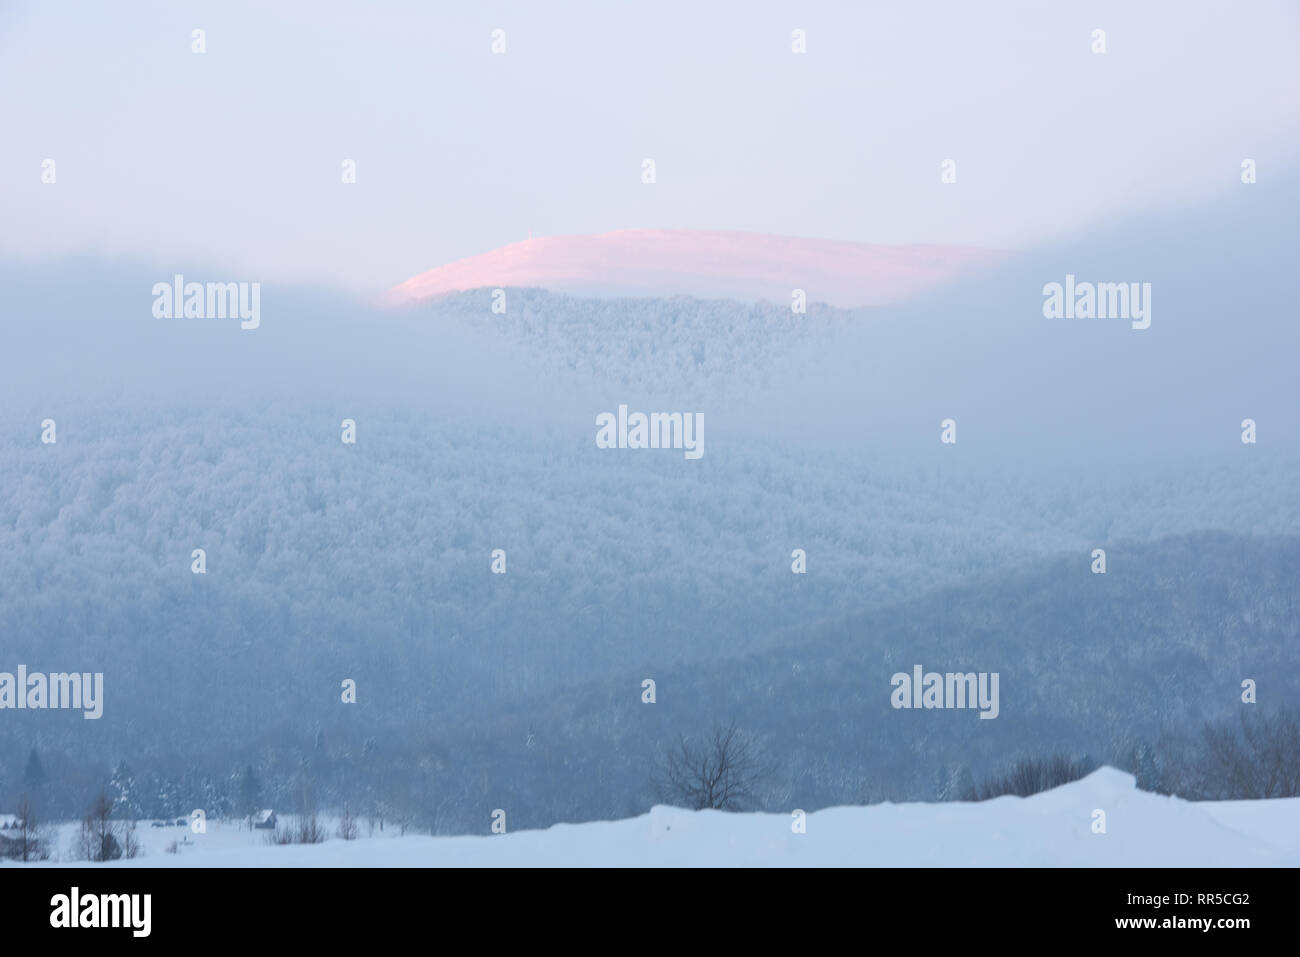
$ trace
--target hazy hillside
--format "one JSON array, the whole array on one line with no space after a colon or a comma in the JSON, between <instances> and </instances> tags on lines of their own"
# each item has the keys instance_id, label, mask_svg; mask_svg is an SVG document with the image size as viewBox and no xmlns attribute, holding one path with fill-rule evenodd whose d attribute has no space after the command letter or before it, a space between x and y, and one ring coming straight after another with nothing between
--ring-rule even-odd
<instances>
[{"instance_id":1,"label":"hazy hillside","mask_svg":"<svg viewBox=\"0 0 1300 957\"><path fill-rule=\"evenodd\" d=\"M436 753L454 769L464 755L476 774L450 773L448 780L480 780L472 794L511 794L531 826L559 820L597 802L604 816L624 814L654 794L650 782L657 754L681 733L694 737L730 720L754 734L778 770L768 782L764 807L793 802L815 807L872 800L916 800L948 795L955 781L985 777L1021 754L1063 753L1132 768L1139 748L1182 761L1178 748L1198 735L1204 724L1239 712L1242 679L1257 681L1261 714L1300 704L1300 681L1291 669L1300 614L1291 582L1300 571L1300 538L1209 534L1114 547L1106 575L1092 575L1085 554L980 577L972 584L935 590L918 599L788 633L775 646L738 659L665 668L651 659L612 678L517 701L503 718L487 707L463 734L445 728L409 755ZM890 703L892 675L918 664L927 671L1000 672L1000 714L982 721L975 710L895 710ZM657 703L640 701L640 680L656 679Z\"/></svg>"},{"instance_id":2,"label":"hazy hillside","mask_svg":"<svg viewBox=\"0 0 1300 957\"><path fill-rule=\"evenodd\" d=\"M167 655L122 662L175 683L115 692L104 718L86 733L131 764L148 796L183 774L219 807L234 772L251 762L281 804L293 806L306 773L320 802L379 803L446 831L469 827L483 802L508 800L521 826L632 814L655 797L651 783L657 755L681 733L698 736L717 722L735 721L758 741L776 770L763 786L763 807L791 801L810 807L884 799L928 799L945 794L955 780L981 778L1019 754L1062 752L1131 767L1138 747L1164 749L1238 708L1241 679L1257 680L1262 713L1300 702L1300 684L1290 670L1299 623L1293 584L1300 567L1300 538L1206 534L1148 543L1114 543L1106 575L1092 575L1086 551L975 577L975 581L840 619L747 636L765 649L742 655L747 637L707 626L693 632L716 659L670 662L651 641L686 623L671 617L617 662L574 649L564 668L554 668L556 637L515 617L530 606L493 600L489 614L532 643L500 642L499 635L478 631L453 642L532 674L527 686L512 690L470 673L435 632L400 641L392 624L325 633L297 625L297 606L281 618L268 606L265 632L228 617L231 629L184 629L205 607L191 599L172 617L165 607L136 609L175 623ZM1000 711L996 720L981 720L976 711L907 711L890 707L890 676L918 664L927 670L1000 673ZM56 753L82 740L54 734L46 714L39 730L28 713L4 742L3 763L17 779L30 733ZM347 657L365 663L358 706L341 709L325 665ZM205 721L159 733L153 711L183 700ZM310 663L273 686L261 674L278 646ZM181 757L186 741L205 740L220 736L199 753ZM640 700L645 677L657 681L656 704ZM593 648L614 631L578 633ZM456 695L455 676L471 684L477 696ZM129 655L130 642L110 634L104 640ZM332 619L346 621L347 606L325 606ZM280 709L248 703L263 694Z\"/></svg>"}]
</instances>

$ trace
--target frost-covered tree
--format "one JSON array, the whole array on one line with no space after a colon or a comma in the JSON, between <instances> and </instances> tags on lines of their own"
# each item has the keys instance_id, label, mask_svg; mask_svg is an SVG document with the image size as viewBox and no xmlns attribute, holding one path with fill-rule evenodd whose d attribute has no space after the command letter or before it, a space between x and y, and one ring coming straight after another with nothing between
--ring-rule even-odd
<instances>
[{"instance_id":1,"label":"frost-covered tree","mask_svg":"<svg viewBox=\"0 0 1300 957\"><path fill-rule=\"evenodd\" d=\"M773 767L762 760L753 741L732 723L724 727L716 726L704 740L692 743L684 735L661 759L656 783L662 798L692 809L745 810L756 802L759 789L773 773Z\"/></svg>"},{"instance_id":2,"label":"frost-covered tree","mask_svg":"<svg viewBox=\"0 0 1300 957\"><path fill-rule=\"evenodd\" d=\"M114 817L126 820L136 820L144 815L136 788L135 778L125 760L119 762L111 777L108 791L112 804L112 813Z\"/></svg>"}]
</instances>

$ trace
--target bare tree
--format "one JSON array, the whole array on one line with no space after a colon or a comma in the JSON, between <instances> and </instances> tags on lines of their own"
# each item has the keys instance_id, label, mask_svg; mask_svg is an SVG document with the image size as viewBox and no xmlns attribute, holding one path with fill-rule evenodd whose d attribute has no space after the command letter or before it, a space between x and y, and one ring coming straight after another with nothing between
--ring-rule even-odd
<instances>
[{"instance_id":1,"label":"bare tree","mask_svg":"<svg viewBox=\"0 0 1300 957\"><path fill-rule=\"evenodd\" d=\"M106 792L101 791L92 804L86 816L82 821L78 839L79 858L95 862L119 859L122 855L121 847L114 833L114 825L111 818L113 804L111 799Z\"/></svg>"},{"instance_id":2,"label":"bare tree","mask_svg":"<svg viewBox=\"0 0 1300 957\"><path fill-rule=\"evenodd\" d=\"M20 798L17 809L18 825L10 831L3 842L5 855L24 862L49 859L49 847L43 830L40 826L34 809L28 795L24 793Z\"/></svg>"},{"instance_id":3,"label":"bare tree","mask_svg":"<svg viewBox=\"0 0 1300 957\"><path fill-rule=\"evenodd\" d=\"M80 859L97 862L136 857L141 853L141 847L136 831L135 820L116 821L112 819L113 801L105 790L101 792L92 803L87 815L82 821L75 848Z\"/></svg>"},{"instance_id":4,"label":"bare tree","mask_svg":"<svg viewBox=\"0 0 1300 957\"><path fill-rule=\"evenodd\" d=\"M1004 795L1026 797L1052 789L1082 778L1095 769L1095 765L1089 758L1073 759L1061 754L1054 754L1044 758L1022 757L1006 771L989 779L981 786L969 786L960 798L967 801L982 801Z\"/></svg>"},{"instance_id":5,"label":"bare tree","mask_svg":"<svg viewBox=\"0 0 1300 957\"><path fill-rule=\"evenodd\" d=\"M312 844L322 843L328 839L328 834L315 811L296 816L286 827L268 832L265 838L266 843L275 845Z\"/></svg>"},{"instance_id":6,"label":"bare tree","mask_svg":"<svg viewBox=\"0 0 1300 957\"><path fill-rule=\"evenodd\" d=\"M142 853L141 845L137 833L137 825L134 819L117 822L117 829L121 851L121 857L125 859L134 859Z\"/></svg>"},{"instance_id":7,"label":"bare tree","mask_svg":"<svg viewBox=\"0 0 1300 957\"><path fill-rule=\"evenodd\" d=\"M358 836L359 828L357 819L351 810L349 804L345 802L344 806L337 830L337 834L341 839L349 841L356 839Z\"/></svg>"},{"instance_id":8,"label":"bare tree","mask_svg":"<svg viewBox=\"0 0 1300 957\"><path fill-rule=\"evenodd\" d=\"M427 810L421 819L421 823L427 823L429 834L440 835L453 833L461 811L466 802L463 787L453 779L449 777L438 783L436 798L431 799L427 806Z\"/></svg>"},{"instance_id":9,"label":"bare tree","mask_svg":"<svg viewBox=\"0 0 1300 957\"><path fill-rule=\"evenodd\" d=\"M328 839L328 833L318 817L313 791L305 776L300 783L300 803L301 811L285 830L275 830L266 836L269 844L314 844L321 843Z\"/></svg>"},{"instance_id":10,"label":"bare tree","mask_svg":"<svg viewBox=\"0 0 1300 957\"><path fill-rule=\"evenodd\" d=\"M1300 796L1300 711L1285 709L1270 714L1257 712L1252 708L1248 716L1247 709L1242 709L1237 722L1227 721L1205 727L1203 734L1205 753L1203 790L1206 796L1233 799L1261 799Z\"/></svg>"},{"instance_id":11,"label":"bare tree","mask_svg":"<svg viewBox=\"0 0 1300 957\"><path fill-rule=\"evenodd\" d=\"M676 746L664 755L657 770L655 783L661 799L694 809L743 810L755 804L757 788L773 774L773 768L762 761L752 741L735 727L734 722L723 728L716 725L705 741L696 746L680 735Z\"/></svg>"}]
</instances>

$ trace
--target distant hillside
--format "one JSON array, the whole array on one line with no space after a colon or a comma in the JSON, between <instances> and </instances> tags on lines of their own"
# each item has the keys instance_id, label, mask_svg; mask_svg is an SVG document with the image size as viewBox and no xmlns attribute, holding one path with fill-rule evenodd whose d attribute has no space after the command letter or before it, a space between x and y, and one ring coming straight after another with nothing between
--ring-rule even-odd
<instances>
[{"instance_id":1,"label":"distant hillside","mask_svg":"<svg viewBox=\"0 0 1300 957\"><path fill-rule=\"evenodd\" d=\"M470 795L510 794L530 827L561 819L583 806L596 816L623 814L654 797L648 781L658 752L681 734L700 735L717 722L733 721L753 735L778 770L768 783L763 806L824 806L862 801L930 799L947 793L960 780L980 780L1022 755L1067 754L1130 767L1140 747L1169 759L1207 723L1239 712L1242 679L1258 683L1261 714L1300 703L1300 677L1292 667L1300 634L1300 605L1293 585L1300 572L1300 539L1210 533L1112 547L1106 575L1092 575L1086 555L1063 557L1013 572L992 574L891 607L792 630L763 650L740 658L667 667L650 658L608 679L515 701L506 717L485 710L457 731L448 728L430 737L432 750L396 748L408 757L437 752L454 779L475 781ZM918 664L927 671L1000 673L1000 712L996 720L980 719L976 710L896 710L890 705L891 677ZM639 683L648 676L657 682L657 703L642 704Z\"/></svg>"},{"instance_id":2,"label":"distant hillside","mask_svg":"<svg viewBox=\"0 0 1300 957\"><path fill-rule=\"evenodd\" d=\"M769 386L775 374L786 372L800 350L819 355L831 354L852 328L871 321L870 310L847 311L813 303L806 314L794 315L788 305L679 297L626 299L577 298L536 289L505 289L506 314L493 314L491 290L452 294L423 305L432 323L468 325L481 333L512 344L536 366L566 388L616 385L645 394L700 399L739 394Z\"/></svg>"},{"instance_id":3,"label":"distant hillside","mask_svg":"<svg viewBox=\"0 0 1300 957\"><path fill-rule=\"evenodd\" d=\"M1300 679L1292 668L1300 622L1294 583L1300 572L1300 538L1208 533L1143 543L1110 542L1106 575L1093 575L1086 550L998 571L988 567L967 581L873 610L779 629L737 628L696 596L683 619L664 607L652 630L626 631L612 623L574 632L572 647L544 623L572 621L566 601L544 587L533 604L526 574L507 600L486 597L490 583L465 585L484 597L481 626L452 635L436 628L402 637L377 613L407 586L368 580L380 602L359 604L355 575L341 591L350 601L323 609L330 621L355 622L355 630L311 628L311 611L219 589L136 609L86 633L142 676L133 683L107 667L111 697L105 718L73 729L144 772L223 782L251 761L277 802L292 807L308 773L320 804L375 801L445 831L472 830L483 802L507 803L519 827L627 815L650 806L656 756L680 734L697 735L732 719L756 740L776 769L761 793L761 805L818 807L866 801L931 799L1000 769L1018 755L1063 753L1132 768L1140 747L1168 759L1207 722L1238 713L1242 679L1257 681L1260 714L1300 701ZM999 672L999 717L981 720L977 710L895 710L890 677L919 664L928 672ZM68 723L10 713L0 745L0 766L17 778L38 726L42 747L62 750ZM769 613L793 593L758 571L754 583L737 594ZM339 708L336 678L357 675L363 697L355 708ZM56 638L44 652L25 641L27 663L70 660ZM116 629L147 614L171 629L117 636ZM664 643L679 628L699 643L693 656ZM162 757L209 734L221 736L189 757ZM155 709L181 709L195 720L159 726ZM297 655L292 681L273 669L276 654ZM656 681L657 703L640 700L645 678ZM229 627L215 629L199 620L200 611ZM161 779L140 791L177 788Z\"/></svg>"},{"instance_id":4,"label":"distant hillside","mask_svg":"<svg viewBox=\"0 0 1300 957\"><path fill-rule=\"evenodd\" d=\"M106 671L110 697L105 718L80 739L177 737L221 727L246 736L270 721L329 715L340 677L355 676L369 692L368 720L382 722L455 707L460 696L512 695L645 661L698 660L744 652L814 622L884 605L1069 549L1084 563L1094 546L1206 528L1294 531L1300 526L1287 467L1250 462L1201 474L1163 474L1152 481L1012 478L960 464L922 468L846 453L830 457L753 442L745 435L711 434L708 455L694 463L672 452L639 457L597 449L589 422L549 430L477 429L410 412L363 414L361 444L340 445L337 412L327 407L250 407L99 413L63 405L60 444L48 447L16 435L2 449L7 496L0 502L0 570L7 589L0 616L6 656L14 665ZM178 709L192 718L157 722L172 696L221 695L218 713ZM508 574L489 573L492 549L508 551ZM807 550L808 574L790 573L794 548ZM206 549L207 573L190 573L194 548ZM288 654L300 662L290 682L275 664ZM1107 588L1127 574L1124 555L1116 554Z\"/></svg>"}]
</instances>

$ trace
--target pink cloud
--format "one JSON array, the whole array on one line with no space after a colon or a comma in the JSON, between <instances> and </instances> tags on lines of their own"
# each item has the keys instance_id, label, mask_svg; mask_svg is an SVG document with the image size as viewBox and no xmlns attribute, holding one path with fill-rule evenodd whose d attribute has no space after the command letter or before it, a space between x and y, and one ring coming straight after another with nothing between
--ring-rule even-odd
<instances>
[{"instance_id":1,"label":"pink cloud","mask_svg":"<svg viewBox=\"0 0 1300 957\"><path fill-rule=\"evenodd\" d=\"M578 295L660 296L681 294L699 297L788 302L794 289L805 289L809 301L847 307L881 305L900 301L941 283L994 265L1006 258L1005 252L967 247L928 245L874 245L739 232L630 229L596 235L546 237L519 242L424 272L391 289L384 297L385 304L399 305L457 291L501 287L536 287Z\"/></svg>"}]
</instances>

